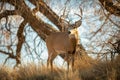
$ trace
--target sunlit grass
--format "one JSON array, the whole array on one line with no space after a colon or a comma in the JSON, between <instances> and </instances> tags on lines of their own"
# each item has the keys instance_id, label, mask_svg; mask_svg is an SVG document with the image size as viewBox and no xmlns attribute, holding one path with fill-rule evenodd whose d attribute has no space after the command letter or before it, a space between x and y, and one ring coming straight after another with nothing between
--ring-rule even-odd
<instances>
[{"instance_id":1,"label":"sunlit grass","mask_svg":"<svg viewBox=\"0 0 120 80\"><path fill-rule=\"evenodd\" d=\"M72 72L73 71L69 71L67 75L67 72L65 68L59 68L55 66L54 65L54 70L52 71L45 66L46 65L40 65L42 64L37 65L33 63L25 64L27 65L22 65L18 68L14 69L7 67L3 66L5 67L0 67L0 80L120 80L120 64L119 59L120 57L114 60L113 62L109 61L102 61L96 62L96 61L86 57L83 57L82 60L83 61L79 60L78 61L74 62L79 64L78 66L74 66L77 68L76 71Z\"/></svg>"}]
</instances>

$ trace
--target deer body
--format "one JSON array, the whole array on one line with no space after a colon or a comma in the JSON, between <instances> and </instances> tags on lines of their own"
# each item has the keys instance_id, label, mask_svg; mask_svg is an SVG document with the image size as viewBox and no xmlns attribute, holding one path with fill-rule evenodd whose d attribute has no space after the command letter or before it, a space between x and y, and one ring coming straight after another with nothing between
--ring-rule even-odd
<instances>
[{"instance_id":1,"label":"deer body","mask_svg":"<svg viewBox=\"0 0 120 80\"><path fill-rule=\"evenodd\" d=\"M51 67L52 68L53 68L53 64L52 63L54 59L57 55L61 54L65 55L65 58L67 59L65 59L68 63L68 69L69 67L69 62L68 58L70 58L67 56L72 55L71 58L72 56L72 67L74 64L74 57L76 45L76 40L75 35L67 33L68 32L53 32L55 33L51 33L46 39L46 43L48 51L48 56L47 65L48 67L50 63Z\"/></svg>"}]
</instances>

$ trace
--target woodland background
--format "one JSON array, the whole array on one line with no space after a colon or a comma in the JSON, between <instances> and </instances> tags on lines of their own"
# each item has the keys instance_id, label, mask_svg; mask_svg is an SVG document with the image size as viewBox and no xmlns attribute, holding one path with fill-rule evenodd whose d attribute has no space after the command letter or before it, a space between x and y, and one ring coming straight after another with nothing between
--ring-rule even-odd
<instances>
[{"instance_id":1,"label":"woodland background","mask_svg":"<svg viewBox=\"0 0 120 80\"><path fill-rule=\"evenodd\" d=\"M80 40L81 46L80 46L78 54L82 54L76 59L75 64L76 62L76 68L78 69L74 74L70 73L68 76L68 79L73 80L73 79L80 80L119 80L120 78L120 61L119 63L120 57L120 1L118 0L0 0L0 60L1 65L0 74L0 79L3 80L11 79L12 80L24 80L45 80L43 79L52 80L67 80L65 72L66 71L62 66L58 68L58 67L57 65L54 71L54 78L51 73L44 67L46 67L44 63L46 62L47 56L47 51L46 47L45 42L46 37L52 32L61 31L63 26L70 26L70 25L75 23L79 19L78 15L82 15L82 23L78 29L79 30ZM63 64L61 63L60 63L62 58L58 57L60 58L55 61L55 63L59 63L58 65ZM15 70L11 68L18 65L20 65L20 69ZM66 24L66 22L70 22L70 24ZM65 21L61 22L63 18L64 20ZM81 11L79 10L82 9Z\"/></svg>"}]
</instances>

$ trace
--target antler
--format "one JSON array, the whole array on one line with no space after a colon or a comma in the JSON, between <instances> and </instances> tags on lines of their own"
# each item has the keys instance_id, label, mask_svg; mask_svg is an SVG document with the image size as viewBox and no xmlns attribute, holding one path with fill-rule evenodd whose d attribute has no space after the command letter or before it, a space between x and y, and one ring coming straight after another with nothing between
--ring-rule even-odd
<instances>
[{"instance_id":1,"label":"antler","mask_svg":"<svg viewBox=\"0 0 120 80\"><path fill-rule=\"evenodd\" d=\"M79 20L75 22L76 23L71 25L75 28L79 27L82 23L82 18L83 12L82 14L82 9L79 5L80 13L81 14L76 14L76 13L74 14L80 17L80 19Z\"/></svg>"},{"instance_id":2,"label":"antler","mask_svg":"<svg viewBox=\"0 0 120 80\"><path fill-rule=\"evenodd\" d=\"M70 24L70 21L66 21L64 18L65 12L64 10L64 14L60 16L60 20L59 18L60 22L61 25L62 23L62 32L65 32L71 30L75 28L78 28L82 23L82 17L83 13L82 12L82 8L80 7L79 6L80 14L75 13L75 15L79 16L81 18L73 24Z\"/></svg>"}]
</instances>

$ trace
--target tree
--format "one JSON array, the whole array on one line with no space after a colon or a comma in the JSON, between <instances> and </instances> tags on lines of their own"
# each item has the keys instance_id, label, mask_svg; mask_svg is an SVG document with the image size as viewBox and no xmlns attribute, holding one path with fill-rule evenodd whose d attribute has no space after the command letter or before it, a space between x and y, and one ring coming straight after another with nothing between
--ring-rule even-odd
<instances>
[{"instance_id":1,"label":"tree","mask_svg":"<svg viewBox=\"0 0 120 80\"><path fill-rule=\"evenodd\" d=\"M8 55L8 58L6 58L5 63L9 57L10 58L12 58L16 60L16 64L20 64L21 62L20 57L21 59L21 50L24 43L27 43L26 40L27 35L26 37L25 27L26 25L30 25L33 30L37 33L38 36L36 36L37 37L39 36L41 39L45 40L46 36L48 36L51 32L55 32L58 31L49 24L44 22L41 18L37 18L37 17L36 13L39 12L41 13L49 19L52 23L58 27L59 31L62 31L62 27L64 27L64 25L69 26L71 26L71 24L66 24L67 21L63 21L61 17L56 14L43 0L29 0L26 4L26 1L24 0L1 0L1 8L0 19L5 18L5 22L6 22L4 27L1 27L1 34L6 33L4 34L6 39L8 38L12 39L13 38L9 36L11 36L13 31L12 32L13 27L9 25L9 17L12 16L17 15L21 16L23 20L20 24L17 31L16 30L16 34L14 33L15 34L17 38L15 39L18 39L16 45L15 43L16 49L12 47L14 46L12 42L9 44L3 46L5 46L5 50L0 50L0 53L7 55ZM111 15L120 16L120 9L118 5L116 5L120 3L118 2L120 1L116 0L116 4L113 4L115 3L111 1L113 0L99 0L102 6L101 9L103 9L102 7L108 11L109 13L110 14L106 14L107 19L109 19L110 20L109 16ZM33 4L35 7L35 8L31 10L31 9L27 4L28 2ZM12 6L12 9L5 9L4 11L4 7L5 5L9 5ZM84 53L86 52L82 45L81 44L81 49L83 52ZM112 23L116 25L119 29L120 27L119 25L115 23L111 20ZM102 27L100 29L95 32L93 36L94 36L100 31ZM63 17L64 15L65 10L63 13ZM67 2L68 1L69 3L69 0L65 1ZM82 2L85 3L85 1ZM3 37L2 35L1 38ZM64 22L61 22L62 21ZM2 45L2 42L1 43Z\"/></svg>"}]
</instances>

